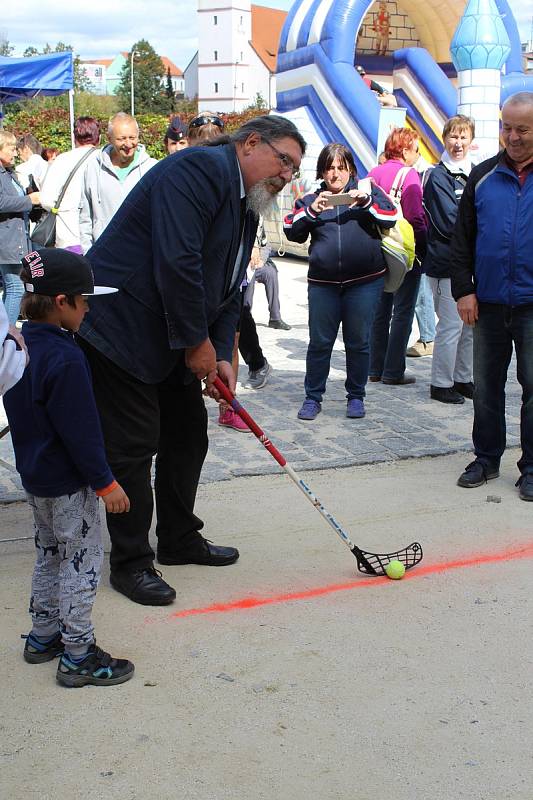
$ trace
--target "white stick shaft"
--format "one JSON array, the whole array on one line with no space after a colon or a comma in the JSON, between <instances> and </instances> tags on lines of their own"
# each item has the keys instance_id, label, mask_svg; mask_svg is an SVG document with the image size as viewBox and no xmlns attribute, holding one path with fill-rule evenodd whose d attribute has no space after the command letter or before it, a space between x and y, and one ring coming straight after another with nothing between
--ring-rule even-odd
<instances>
[{"instance_id":1,"label":"white stick shaft","mask_svg":"<svg viewBox=\"0 0 533 800\"><path fill-rule=\"evenodd\" d=\"M332 515L327 511L318 498L288 463L284 464L283 468L290 477L311 503L320 513L341 539L351 551L356 546L350 539L348 535Z\"/></svg>"}]
</instances>

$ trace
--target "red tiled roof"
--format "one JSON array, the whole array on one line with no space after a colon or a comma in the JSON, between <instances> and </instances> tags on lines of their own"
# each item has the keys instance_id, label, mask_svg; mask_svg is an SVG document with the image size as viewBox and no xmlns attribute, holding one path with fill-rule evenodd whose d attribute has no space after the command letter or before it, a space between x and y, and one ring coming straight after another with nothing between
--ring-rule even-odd
<instances>
[{"instance_id":1,"label":"red tiled roof","mask_svg":"<svg viewBox=\"0 0 533 800\"><path fill-rule=\"evenodd\" d=\"M97 64L102 65L107 67L111 65L113 63L114 59L108 58L104 58L106 59L87 59L81 60L80 64L81 63L92 64Z\"/></svg>"},{"instance_id":2,"label":"red tiled roof","mask_svg":"<svg viewBox=\"0 0 533 800\"><path fill-rule=\"evenodd\" d=\"M183 73L181 69L176 66L169 58L165 56L161 56L161 60L163 64L165 73L166 74L169 67L170 69L170 75L176 77L182 77Z\"/></svg>"},{"instance_id":3,"label":"red tiled roof","mask_svg":"<svg viewBox=\"0 0 533 800\"><path fill-rule=\"evenodd\" d=\"M252 35L251 46L270 72L275 72L279 41L284 22L287 17L287 12L280 10L251 4L252 26Z\"/></svg>"}]
</instances>

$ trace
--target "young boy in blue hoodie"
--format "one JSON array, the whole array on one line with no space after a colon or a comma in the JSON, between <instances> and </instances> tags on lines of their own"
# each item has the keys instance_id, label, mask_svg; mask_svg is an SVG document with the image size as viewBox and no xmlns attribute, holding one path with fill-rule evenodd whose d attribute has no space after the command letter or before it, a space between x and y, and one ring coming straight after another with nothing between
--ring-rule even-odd
<instances>
[{"instance_id":1,"label":"young boy in blue hoodie","mask_svg":"<svg viewBox=\"0 0 533 800\"><path fill-rule=\"evenodd\" d=\"M84 257L65 250L48 248L30 253L23 258L21 276L26 290L20 308L27 321L22 328L29 355L29 363L21 380L4 395L4 404L10 426L17 467L33 513L37 556L32 582L30 609L33 625L27 637L23 655L26 661L33 664L47 662L60 655L56 676L58 682L69 687L92 685L112 685L124 682L133 677L134 667L131 662L113 657L96 646L91 613L100 576L103 554L98 498L102 497L107 513L123 513L129 511L129 499L113 477L106 460L103 439L86 358L73 337L88 309L87 296L108 294L118 290L108 287L95 287L90 263Z\"/></svg>"}]
</instances>

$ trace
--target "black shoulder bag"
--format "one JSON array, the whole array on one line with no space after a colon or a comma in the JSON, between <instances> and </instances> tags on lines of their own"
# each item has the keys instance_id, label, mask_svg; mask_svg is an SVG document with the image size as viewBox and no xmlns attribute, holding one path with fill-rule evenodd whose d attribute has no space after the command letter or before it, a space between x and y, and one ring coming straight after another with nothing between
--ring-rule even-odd
<instances>
[{"instance_id":1,"label":"black shoulder bag","mask_svg":"<svg viewBox=\"0 0 533 800\"><path fill-rule=\"evenodd\" d=\"M33 244L39 247L54 247L56 240L56 230L57 216L62 201L69 185L76 172L86 160L92 152L98 148L92 147L79 161L69 175L52 209L46 213L35 226L30 237Z\"/></svg>"}]
</instances>

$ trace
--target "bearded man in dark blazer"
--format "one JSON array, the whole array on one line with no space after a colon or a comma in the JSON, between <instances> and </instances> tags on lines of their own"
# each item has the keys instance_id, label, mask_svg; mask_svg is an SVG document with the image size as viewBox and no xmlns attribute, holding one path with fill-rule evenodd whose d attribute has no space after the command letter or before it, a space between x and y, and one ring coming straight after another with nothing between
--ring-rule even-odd
<instances>
[{"instance_id":1,"label":"bearded man in dark blazer","mask_svg":"<svg viewBox=\"0 0 533 800\"><path fill-rule=\"evenodd\" d=\"M241 301L239 291L254 243L258 217L297 172L307 145L292 122L271 114L248 121L233 135L220 137L206 146L189 148L164 159L147 173L130 193L88 254L97 283L119 288L119 292L94 308L86 317L79 336L90 365L111 470L130 498L130 513L106 517L111 540L111 585L132 600L149 606L171 603L177 594L153 567L154 554L148 539L153 513L151 478L152 457L156 455L155 482L157 557L160 564L228 565L240 556L236 548L213 545L199 533L204 523L193 513L197 487L207 448L207 415L202 395L202 379L210 396L219 399L212 383L217 375L234 391L236 380L230 363Z\"/></svg>"}]
</instances>

